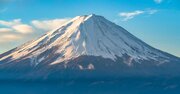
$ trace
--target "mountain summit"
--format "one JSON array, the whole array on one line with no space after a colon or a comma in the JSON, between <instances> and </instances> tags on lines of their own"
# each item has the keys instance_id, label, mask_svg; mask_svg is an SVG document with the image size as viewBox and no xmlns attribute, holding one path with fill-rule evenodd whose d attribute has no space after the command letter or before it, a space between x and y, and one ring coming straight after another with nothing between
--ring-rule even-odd
<instances>
[{"instance_id":1,"label":"mountain summit","mask_svg":"<svg viewBox=\"0 0 180 94\"><path fill-rule=\"evenodd\" d=\"M8 71L13 69L17 70L27 68L28 73L39 72L43 70L48 70L48 73L51 74L56 70L61 71L65 69L88 70L95 70L101 69L105 70L105 66L109 66L118 70L121 66L128 65L125 67L132 67L138 65L138 66L142 64L142 66L149 64L157 67L157 66L169 64L171 62L175 62L179 61L179 58L169 54L156 49L150 46L134 36L127 31L123 28L109 21L103 17L94 14L90 15L78 16L69 21L58 28L47 33L36 40L34 40L0 55L0 61L2 70L7 67Z\"/></svg>"}]
</instances>

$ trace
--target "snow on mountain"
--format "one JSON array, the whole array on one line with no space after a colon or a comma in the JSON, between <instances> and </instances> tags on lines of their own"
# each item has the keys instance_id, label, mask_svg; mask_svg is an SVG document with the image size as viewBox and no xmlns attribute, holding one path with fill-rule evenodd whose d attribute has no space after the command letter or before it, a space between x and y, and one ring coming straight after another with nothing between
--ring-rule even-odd
<instances>
[{"instance_id":1,"label":"snow on mountain","mask_svg":"<svg viewBox=\"0 0 180 94\"><path fill-rule=\"evenodd\" d=\"M46 60L49 58L56 57L56 59L52 61L48 60L48 64L51 65L57 64L63 62L67 62L76 58L80 56L86 55L89 56L100 56L104 58L113 59L111 60L116 61L117 57L121 57L125 55L129 57L126 63L126 64L131 65L133 60L137 62L141 60L152 60L158 64L162 64L171 60L171 55L168 54L158 50L148 45L131 34L127 31L121 27L111 22L104 18L104 17L92 14L93 15L90 15L78 16L72 19L68 22L64 24L60 27L47 33L38 39L27 43L8 52L1 55L0 56L0 61L6 61L5 63L16 61L20 61L29 58L31 59L31 64L33 65L37 65L42 62L46 59ZM93 64L92 66L91 64L89 68L93 68Z\"/></svg>"}]
</instances>

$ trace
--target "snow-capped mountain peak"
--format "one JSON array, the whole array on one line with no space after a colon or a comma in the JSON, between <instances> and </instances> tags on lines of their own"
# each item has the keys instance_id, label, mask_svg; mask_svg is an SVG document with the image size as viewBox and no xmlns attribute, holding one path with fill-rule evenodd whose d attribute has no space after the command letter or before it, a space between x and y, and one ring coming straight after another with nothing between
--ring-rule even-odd
<instances>
[{"instance_id":1,"label":"snow-capped mountain peak","mask_svg":"<svg viewBox=\"0 0 180 94\"><path fill-rule=\"evenodd\" d=\"M113 60L115 61L117 57L122 57L126 56L128 57L126 61L127 65L131 65L132 61L147 60L153 60L158 62L158 64L164 63L169 61L169 56L163 52L160 51L148 45L137 38L121 27L111 22L104 18L104 17L93 14L90 15L78 16L72 19L58 28L54 30L47 33L38 39L25 44L13 50L9 53L5 55L1 55L0 57L0 61L5 60L9 58L8 62L29 58L31 59L31 63L36 65L40 63L44 60L48 58L51 59L55 57L57 57L51 61L49 61L49 65L57 64L59 63L68 61L84 55L91 56L100 56L104 58L108 58Z\"/></svg>"}]
</instances>

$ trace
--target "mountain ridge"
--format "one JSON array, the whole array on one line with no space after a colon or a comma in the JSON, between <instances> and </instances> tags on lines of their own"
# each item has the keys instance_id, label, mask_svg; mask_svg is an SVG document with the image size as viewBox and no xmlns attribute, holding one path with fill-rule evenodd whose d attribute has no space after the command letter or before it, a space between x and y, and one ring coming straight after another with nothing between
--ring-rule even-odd
<instances>
[{"instance_id":1,"label":"mountain ridge","mask_svg":"<svg viewBox=\"0 0 180 94\"><path fill-rule=\"evenodd\" d=\"M72 19L58 28L47 33L42 36L36 40L31 41L25 44L0 55L0 69L17 70L22 70L19 72L25 73L22 71L29 71L25 74L34 74L48 75L45 71L50 72L49 74L53 74L55 71L59 71L59 73L64 74L61 70L66 70L66 68L72 70L84 71L89 70L99 70L96 74L107 70L108 66L113 69L108 75L116 74L117 71L129 71L128 69L133 70L130 72L137 71L133 73L144 74L144 72L140 73L141 70L146 70L146 74L153 74L149 71L152 69L159 71L158 66L162 66L163 71L166 65L168 70L172 68L167 67L169 66L173 67L177 69L178 67L178 63L180 59L177 57L152 47L136 37L123 28L109 21L103 17L93 14L92 15L78 16ZM138 71L137 66L140 66ZM174 61L175 63L170 64ZM117 68L122 68L122 70ZM127 68L127 70L123 69ZM164 72L161 73L164 74Z\"/></svg>"}]
</instances>

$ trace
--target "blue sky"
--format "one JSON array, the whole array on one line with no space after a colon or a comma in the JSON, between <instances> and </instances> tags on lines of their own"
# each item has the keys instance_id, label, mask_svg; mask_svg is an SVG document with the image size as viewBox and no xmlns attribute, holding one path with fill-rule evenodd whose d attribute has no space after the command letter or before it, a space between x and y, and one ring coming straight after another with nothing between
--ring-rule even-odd
<instances>
[{"instance_id":1,"label":"blue sky","mask_svg":"<svg viewBox=\"0 0 180 94\"><path fill-rule=\"evenodd\" d=\"M31 40L40 36L46 32L53 29L57 27L61 24L76 16L94 13L94 14L101 15L110 20L123 27L133 34L139 38L152 46L175 55L180 57L180 0L0 0L0 53L2 53L24 43L29 40Z\"/></svg>"}]
</instances>

